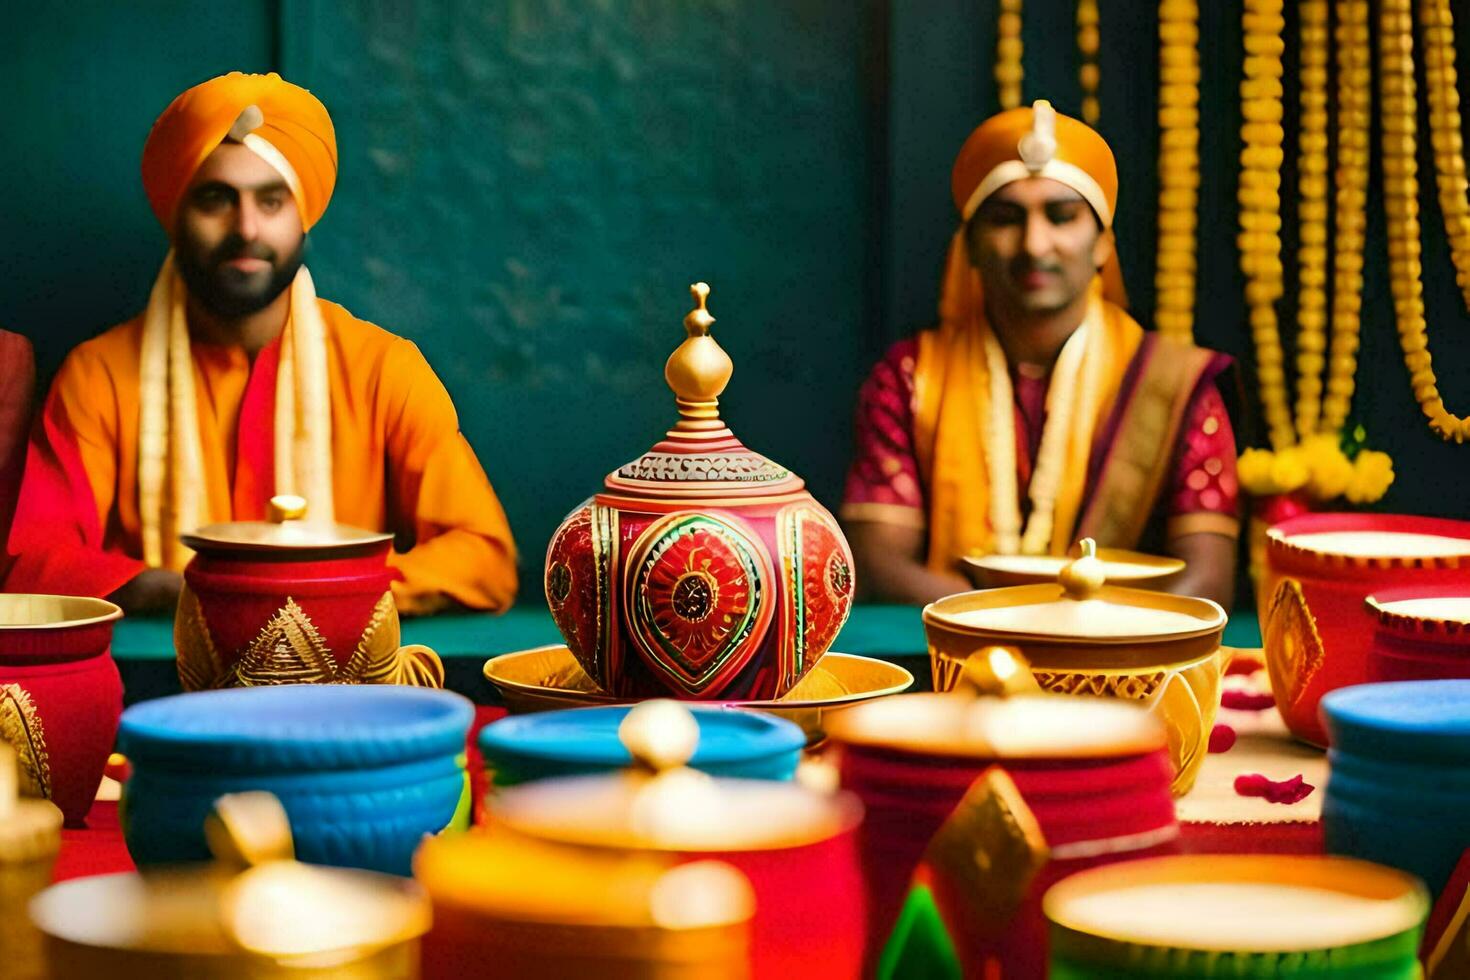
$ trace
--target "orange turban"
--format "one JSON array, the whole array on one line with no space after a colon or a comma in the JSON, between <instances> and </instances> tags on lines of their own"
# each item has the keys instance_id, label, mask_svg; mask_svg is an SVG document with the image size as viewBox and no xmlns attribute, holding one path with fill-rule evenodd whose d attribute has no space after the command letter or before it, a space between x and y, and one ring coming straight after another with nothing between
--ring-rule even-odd
<instances>
[{"instance_id":1,"label":"orange turban","mask_svg":"<svg viewBox=\"0 0 1470 980\"><path fill-rule=\"evenodd\" d=\"M963 220L968 221L980 204L1000 187L1027 177L1051 178L1074 189L1093 207L1105 228L1111 228L1119 183L1114 155L1105 140L1085 123L1055 112L1047 101L1039 100L1034 106L1011 109L990 118L973 132L962 147L952 170L952 193Z\"/></svg>"},{"instance_id":2,"label":"orange turban","mask_svg":"<svg viewBox=\"0 0 1470 980\"><path fill-rule=\"evenodd\" d=\"M941 320L962 319L979 306L979 286L970 269L962 229L986 198L1012 182L1033 177L1050 178L1072 188L1088 202L1106 230L1112 228L1118 189L1117 163L1108 144L1097 132L1083 122L1055 112L1050 103L1040 99L1031 106L1008 110L991 117L974 130L962 147L952 170L952 196L961 217L961 228L952 241L941 291ZM1128 301L1115 251L1100 271L1104 297L1125 309Z\"/></svg>"},{"instance_id":3,"label":"orange turban","mask_svg":"<svg viewBox=\"0 0 1470 980\"><path fill-rule=\"evenodd\" d=\"M323 104L307 90L287 82L275 73L260 75L235 72L203 82L179 95L155 122L143 151L142 174L146 195L159 222L172 234L178 203L200 165L228 137L248 146L281 173L298 205L304 227L308 229L323 215L334 188L337 168L337 152L332 122Z\"/></svg>"}]
</instances>

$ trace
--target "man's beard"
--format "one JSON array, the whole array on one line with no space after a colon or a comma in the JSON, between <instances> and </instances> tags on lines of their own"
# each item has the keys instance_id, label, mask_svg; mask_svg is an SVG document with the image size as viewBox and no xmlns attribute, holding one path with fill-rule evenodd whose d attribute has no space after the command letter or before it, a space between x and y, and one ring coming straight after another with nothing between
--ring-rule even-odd
<instances>
[{"instance_id":1,"label":"man's beard","mask_svg":"<svg viewBox=\"0 0 1470 980\"><path fill-rule=\"evenodd\" d=\"M249 243L232 234L212 251L201 255L199 247L190 241L180 239L175 257L176 266L190 293L209 312L222 318L235 319L256 313L268 306L291 284L304 260L305 236L290 255L279 261L275 250L261 243ZM268 271L246 275L224 264L240 257L256 258L272 263Z\"/></svg>"}]
</instances>

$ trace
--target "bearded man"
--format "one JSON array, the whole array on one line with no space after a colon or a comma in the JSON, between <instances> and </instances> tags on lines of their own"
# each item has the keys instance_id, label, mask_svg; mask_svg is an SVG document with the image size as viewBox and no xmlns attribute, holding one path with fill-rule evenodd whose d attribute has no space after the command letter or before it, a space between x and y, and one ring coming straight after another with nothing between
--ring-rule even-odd
<instances>
[{"instance_id":1,"label":"bearded man","mask_svg":"<svg viewBox=\"0 0 1470 980\"><path fill-rule=\"evenodd\" d=\"M143 313L74 349L57 374L31 439L8 550L13 557L6 590L112 597L128 610L167 608L177 599L189 553L178 535L212 522L265 519L272 496L289 493L307 500L307 518L396 534L394 599L401 612L426 613L451 605L499 610L513 602L517 583L513 540L502 508L460 428L449 395L414 345L318 297L303 258L308 232L324 213L336 182L337 151L332 120L315 96L275 75L230 73L181 93L156 121L143 150L142 175L150 206L172 241Z\"/></svg>"}]
</instances>

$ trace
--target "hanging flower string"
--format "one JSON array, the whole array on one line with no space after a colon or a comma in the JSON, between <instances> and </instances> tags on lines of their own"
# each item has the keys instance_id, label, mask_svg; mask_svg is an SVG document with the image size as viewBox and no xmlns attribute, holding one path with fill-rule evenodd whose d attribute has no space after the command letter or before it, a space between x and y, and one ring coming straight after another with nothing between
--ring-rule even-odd
<instances>
[{"instance_id":1,"label":"hanging flower string","mask_svg":"<svg viewBox=\"0 0 1470 980\"><path fill-rule=\"evenodd\" d=\"M1426 69L1426 91L1429 107L1429 127L1437 178L1438 198L1457 278L1466 306L1470 311L1470 204L1467 200L1470 184L1467 180L1461 133L1462 129L1455 60L1453 14L1450 0L1421 0L1419 8Z\"/></svg>"},{"instance_id":2,"label":"hanging flower string","mask_svg":"<svg viewBox=\"0 0 1470 980\"><path fill-rule=\"evenodd\" d=\"M1090 125L1096 126L1100 118L1100 105L1098 94L1100 75L1098 60L1100 45L1099 12L1097 0L1076 0L1077 45L1081 59L1079 80L1083 94L1081 109L1082 118Z\"/></svg>"},{"instance_id":3,"label":"hanging flower string","mask_svg":"<svg viewBox=\"0 0 1470 980\"><path fill-rule=\"evenodd\" d=\"M1159 7L1160 65L1159 111L1160 138L1159 167L1158 239L1155 278L1155 324L1160 333L1187 342L1192 340L1196 289L1199 168L1199 103L1198 0L1162 0Z\"/></svg>"},{"instance_id":4,"label":"hanging flower string","mask_svg":"<svg viewBox=\"0 0 1470 980\"><path fill-rule=\"evenodd\" d=\"M994 77L998 87L999 104L1002 109L1011 109L1020 106L1022 98L1022 82L1024 74L1022 63L1023 44L1022 39L1022 0L1001 0L997 26L997 44Z\"/></svg>"}]
</instances>

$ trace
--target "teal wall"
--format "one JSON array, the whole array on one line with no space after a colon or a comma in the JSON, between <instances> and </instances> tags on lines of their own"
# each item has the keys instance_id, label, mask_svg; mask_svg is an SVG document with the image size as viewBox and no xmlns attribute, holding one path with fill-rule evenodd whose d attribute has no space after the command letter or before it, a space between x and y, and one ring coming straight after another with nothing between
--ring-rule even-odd
<instances>
[{"instance_id":1,"label":"teal wall","mask_svg":"<svg viewBox=\"0 0 1470 980\"><path fill-rule=\"evenodd\" d=\"M78 341L140 309L166 244L138 185L138 158L151 121L180 89L223 70L276 68L321 96L337 123L342 165L333 205L313 233L309 260L322 294L419 343L459 404L463 426L504 497L533 588L545 543L556 522L614 467L648 447L674 417L661 366L680 337L689 281L709 280L717 335L736 361L724 413L749 444L804 474L822 500L835 505L848 452L852 398L862 375L887 342L932 320L939 268L953 224L948 171L961 140L996 104L989 72L995 0L438 0L431 2L283 0L227 3L79 1L59 14L21 7L9 12L0 83L12 114L5 194L0 195L0 324L32 336L45 373ZM1470 447L1443 446L1423 426L1398 355L1384 269L1380 201L1370 200L1369 272L1358 413L1373 443L1396 454L1400 476L1384 508L1467 516L1470 503L1445 475L1470 476ZM1240 42L1237 3L1203 3L1204 157L1199 336L1250 361L1234 236ZM1152 299L1156 27L1154 3L1103 4L1102 131L1114 143L1123 176L1118 237L1135 310L1146 319ZM1450 269L1431 179L1424 180L1424 212L1433 352L1451 408L1470 412L1470 334ZM1026 2L1026 98L1046 96L1071 113L1079 105L1070 0ZM1462 63L1470 59L1470 17L1461 17Z\"/></svg>"}]
</instances>

